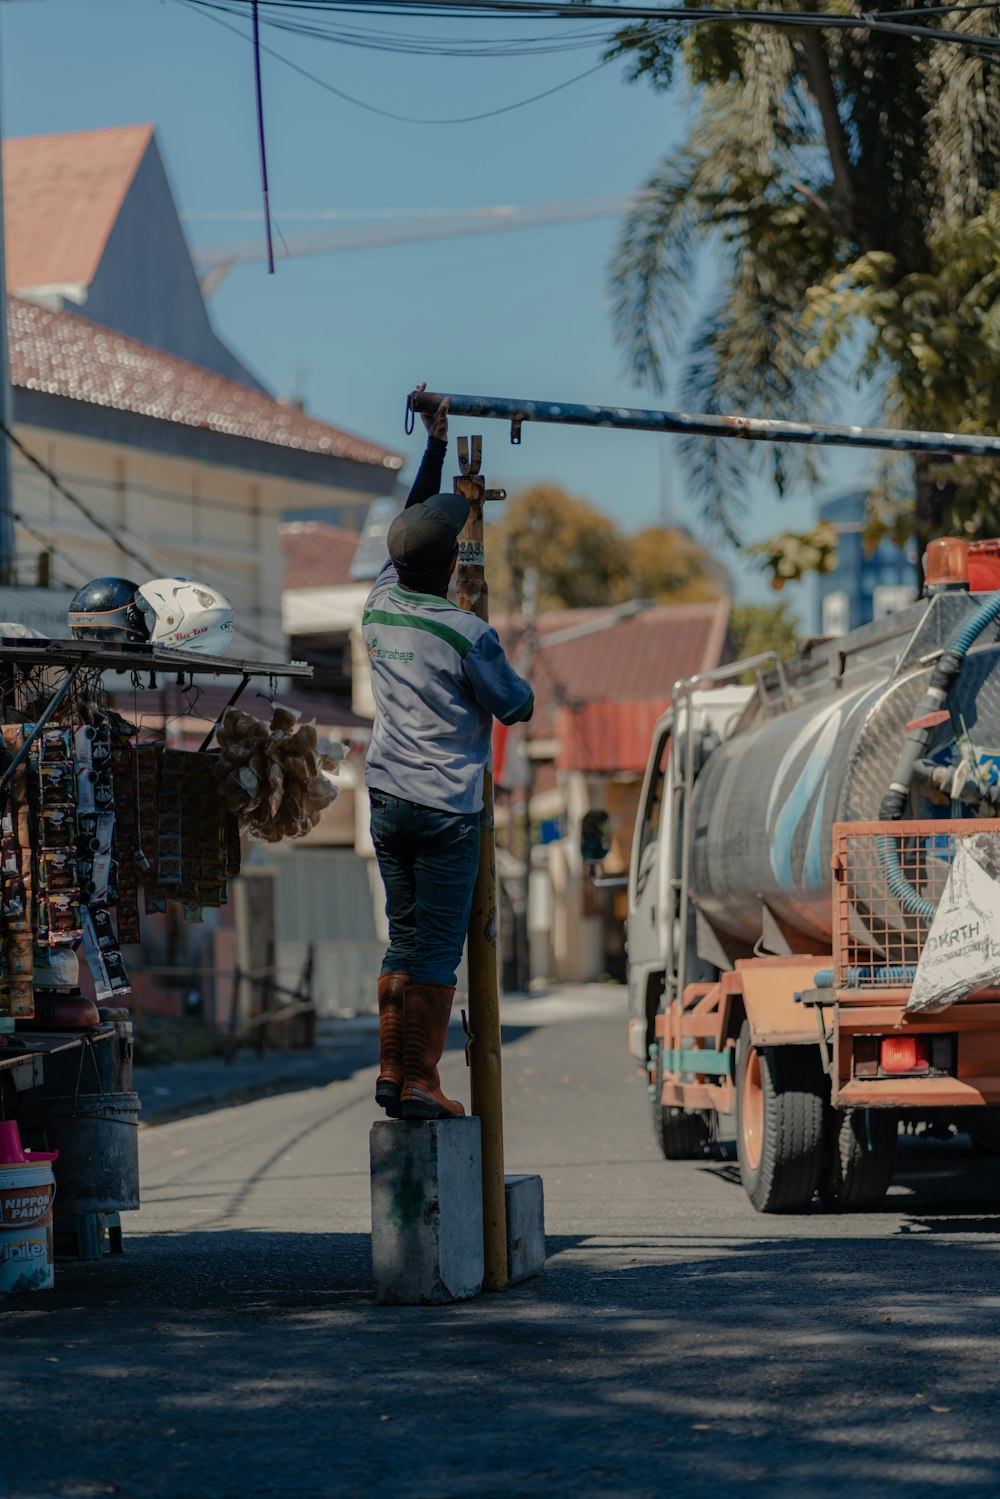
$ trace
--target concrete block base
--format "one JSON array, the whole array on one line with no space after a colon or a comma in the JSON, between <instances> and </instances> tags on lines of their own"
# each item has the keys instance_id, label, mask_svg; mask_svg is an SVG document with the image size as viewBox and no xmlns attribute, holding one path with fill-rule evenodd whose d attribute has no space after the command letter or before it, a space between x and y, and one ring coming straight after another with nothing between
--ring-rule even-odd
<instances>
[{"instance_id":1,"label":"concrete block base","mask_svg":"<svg viewBox=\"0 0 1000 1499\"><path fill-rule=\"evenodd\" d=\"M444 1121L387 1121L374 1123L370 1137L372 1220L372 1255L376 1301L383 1304L438 1304L469 1298L480 1293L484 1271L480 1119L468 1117Z\"/></svg>"},{"instance_id":2,"label":"concrete block base","mask_svg":"<svg viewBox=\"0 0 1000 1499\"><path fill-rule=\"evenodd\" d=\"M543 1270L546 1258L545 1243L543 1183L539 1175L506 1175L505 1182L507 1233L507 1254L509 1282L515 1284L538 1274Z\"/></svg>"}]
</instances>

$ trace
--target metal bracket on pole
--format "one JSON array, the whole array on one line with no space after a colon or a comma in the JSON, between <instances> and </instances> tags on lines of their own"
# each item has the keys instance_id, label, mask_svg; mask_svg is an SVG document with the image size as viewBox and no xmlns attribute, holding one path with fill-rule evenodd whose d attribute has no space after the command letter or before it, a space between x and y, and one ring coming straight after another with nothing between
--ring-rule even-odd
<instances>
[{"instance_id":1,"label":"metal bracket on pole","mask_svg":"<svg viewBox=\"0 0 1000 1499\"><path fill-rule=\"evenodd\" d=\"M470 477L479 476L481 472L482 452L482 437L474 434L471 438L459 437L457 441L460 473L464 477Z\"/></svg>"},{"instance_id":2,"label":"metal bracket on pole","mask_svg":"<svg viewBox=\"0 0 1000 1499\"><path fill-rule=\"evenodd\" d=\"M251 680L250 675L244 675L241 681L237 686L199 747L200 754L207 751L229 708L235 705Z\"/></svg>"}]
</instances>

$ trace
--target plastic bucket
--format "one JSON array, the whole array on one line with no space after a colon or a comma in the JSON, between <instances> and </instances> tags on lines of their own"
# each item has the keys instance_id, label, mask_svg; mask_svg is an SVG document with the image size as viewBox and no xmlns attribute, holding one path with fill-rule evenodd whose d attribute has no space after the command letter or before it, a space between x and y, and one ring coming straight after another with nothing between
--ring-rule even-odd
<instances>
[{"instance_id":1,"label":"plastic bucket","mask_svg":"<svg viewBox=\"0 0 1000 1499\"><path fill-rule=\"evenodd\" d=\"M52 1212L55 1190L55 1182L51 1163L24 1163L0 1165L0 1294L15 1291L49 1289L54 1285Z\"/></svg>"}]
</instances>

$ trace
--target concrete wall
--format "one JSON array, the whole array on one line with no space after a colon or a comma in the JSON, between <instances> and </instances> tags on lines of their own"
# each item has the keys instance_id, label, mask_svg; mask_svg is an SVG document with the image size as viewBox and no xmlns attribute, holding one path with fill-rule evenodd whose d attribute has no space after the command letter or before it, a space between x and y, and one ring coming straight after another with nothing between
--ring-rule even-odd
<instances>
[{"instance_id":1,"label":"concrete wall","mask_svg":"<svg viewBox=\"0 0 1000 1499\"><path fill-rule=\"evenodd\" d=\"M309 942L315 946L315 991L321 1016L347 1012L377 1009L377 978L386 943L376 924L376 911L384 904L375 863L356 854L352 849L302 849L287 844L271 850L270 861L277 874L278 960L286 982L300 971Z\"/></svg>"},{"instance_id":2,"label":"concrete wall","mask_svg":"<svg viewBox=\"0 0 1000 1499\"><path fill-rule=\"evenodd\" d=\"M150 565L149 571L130 558L67 501L16 452L12 456L15 507L35 534L17 526L18 580L26 584L36 580L38 555L46 542L57 549L52 564L52 582L74 589L91 578L112 574L142 581L142 577L186 575L214 581L232 600L237 614L237 635L230 654L284 659L288 648L280 614L284 566L277 526L289 504L305 505L332 492L361 505L369 496L241 469L24 425L16 428L28 448L57 473L71 491Z\"/></svg>"}]
</instances>

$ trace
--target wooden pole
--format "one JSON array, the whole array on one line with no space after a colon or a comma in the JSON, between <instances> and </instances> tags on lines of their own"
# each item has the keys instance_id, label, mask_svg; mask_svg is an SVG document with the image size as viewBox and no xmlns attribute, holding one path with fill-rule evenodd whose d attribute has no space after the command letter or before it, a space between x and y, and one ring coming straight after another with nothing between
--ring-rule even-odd
<instances>
[{"instance_id":1,"label":"wooden pole","mask_svg":"<svg viewBox=\"0 0 1000 1499\"><path fill-rule=\"evenodd\" d=\"M472 1113L480 1118L482 1139L484 1239L484 1291L504 1291L508 1283L504 1165L501 1040L497 943L498 913L495 855L493 778L488 768L484 773L483 808L478 871L474 891L468 938L470 1060ZM454 479L454 492L470 500L470 518L459 540L460 551L456 582L459 605L484 621L488 619L488 592L485 575L483 508L488 493L481 473L481 438L460 439L458 445L461 474Z\"/></svg>"}]
</instances>

